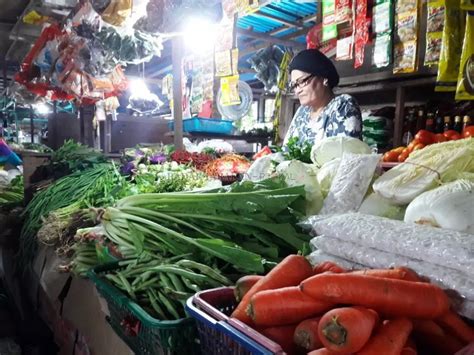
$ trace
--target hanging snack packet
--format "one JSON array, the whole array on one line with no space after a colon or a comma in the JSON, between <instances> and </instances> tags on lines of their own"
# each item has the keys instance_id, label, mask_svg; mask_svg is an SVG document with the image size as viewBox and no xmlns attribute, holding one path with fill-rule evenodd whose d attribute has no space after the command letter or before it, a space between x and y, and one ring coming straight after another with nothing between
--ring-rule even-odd
<instances>
[{"instance_id":1,"label":"hanging snack packet","mask_svg":"<svg viewBox=\"0 0 474 355\"><path fill-rule=\"evenodd\" d=\"M456 100L474 100L474 11L469 11L467 14L465 34L461 58L461 61L458 79L458 83L456 93Z\"/></svg>"},{"instance_id":2,"label":"hanging snack packet","mask_svg":"<svg viewBox=\"0 0 474 355\"><path fill-rule=\"evenodd\" d=\"M232 62L231 51L227 50L223 50L225 51L215 52L215 72L217 77L223 77L232 75Z\"/></svg>"},{"instance_id":3,"label":"hanging snack packet","mask_svg":"<svg viewBox=\"0 0 474 355\"><path fill-rule=\"evenodd\" d=\"M436 83L435 91L442 92L447 92L456 91L457 80L458 78L465 26L465 13L460 10L460 5L458 0L445 0L445 15L441 51L439 60L437 80Z\"/></svg>"},{"instance_id":4,"label":"hanging snack packet","mask_svg":"<svg viewBox=\"0 0 474 355\"><path fill-rule=\"evenodd\" d=\"M474 0L461 0L460 5L462 10L470 10L468 11L474 10Z\"/></svg>"},{"instance_id":5,"label":"hanging snack packet","mask_svg":"<svg viewBox=\"0 0 474 355\"><path fill-rule=\"evenodd\" d=\"M393 9L391 1L386 1L381 3L374 6L373 9L373 17L372 22L373 31L375 34L379 34L391 31L393 27Z\"/></svg>"},{"instance_id":6,"label":"hanging snack packet","mask_svg":"<svg viewBox=\"0 0 474 355\"><path fill-rule=\"evenodd\" d=\"M401 14L405 12L409 12L412 11L417 10L418 6L418 0L398 0L396 3L396 14Z\"/></svg>"},{"instance_id":7,"label":"hanging snack packet","mask_svg":"<svg viewBox=\"0 0 474 355\"><path fill-rule=\"evenodd\" d=\"M402 42L415 41L417 38L417 9L411 11L402 13L397 15L396 23L397 21L396 41L397 43Z\"/></svg>"},{"instance_id":8,"label":"hanging snack packet","mask_svg":"<svg viewBox=\"0 0 474 355\"><path fill-rule=\"evenodd\" d=\"M241 103L238 86L239 82L239 75L231 76L221 78L221 95L220 100L222 106L230 106L237 105Z\"/></svg>"},{"instance_id":9,"label":"hanging snack packet","mask_svg":"<svg viewBox=\"0 0 474 355\"><path fill-rule=\"evenodd\" d=\"M381 68L385 67L389 65L391 61L391 49L392 47L391 34L387 33L382 35L377 36L374 43L374 48L373 63L377 68Z\"/></svg>"},{"instance_id":10,"label":"hanging snack packet","mask_svg":"<svg viewBox=\"0 0 474 355\"><path fill-rule=\"evenodd\" d=\"M417 47L417 41L407 41L409 42L400 43L395 46L394 53L394 64L393 73L411 73L416 71Z\"/></svg>"},{"instance_id":11,"label":"hanging snack packet","mask_svg":"<svg viewBox=\"0 0 474 355\"><path fill-rule=\"evenodd\" d=\"M336 0L335 5L335 24L339 24L351 21L352 19L352 0Z\"/></svg>"},{"instance_id":12,"label":"hanging snack packet","mask_svg":"<svg viewBox=\"0 0 474 355\"><path fill-rule=\"evenodd\" d=\"M441 49L443 32L443 28L445 11L444 0L436 0L428 2L427 7L427 24L426 45L424 66L438 65Z\"/></svg>"},{"instance_id":13,"label":"hanging snack packet","mask_svg":"<svg viewBox=\"0 0 474 355\"><path fill-rule=\"evenodd\" d=\"M353 37L354 36L350 35L344 38L338 39L337 43L336 56L336 60L350 60L352 59L353 47Z\"/></svg>"},{"instance_id":14,"label":"hanging snack packet","mask_svg":"<svg viewBox=\"0 0 474 355\"><path fill-rule=\"evenodd\" d=\"M356 69L362 66L364 61L365 50L365 46L369 38L367 20L367 0L356 0L356 17L354 25L354 30L355 36L354 40L355 44L354 56L355 56L354 64L354 68Z\"/></svg>"}]
</instances>

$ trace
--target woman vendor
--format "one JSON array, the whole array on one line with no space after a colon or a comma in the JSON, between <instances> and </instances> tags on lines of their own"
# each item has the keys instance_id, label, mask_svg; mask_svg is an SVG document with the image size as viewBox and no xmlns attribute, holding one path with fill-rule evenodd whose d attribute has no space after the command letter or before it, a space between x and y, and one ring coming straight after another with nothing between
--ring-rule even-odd
<instances>
[{"instance_id":1,"label":"woman vendor","mask_svg":"<svg viewBox=\"0 0 474 355\"><path fill-rule=\"evenodd\" d=\"M362 139L362 120L359 105L353 97L345 94L336 96L332 90L339 84L339 76L335 67L330 59L316 49L308 49L300 52L293 59L289 67L291 77L290 88L298 97L301 105L295 114L291 123L283 144L285 146L291 137L299 137L299 141L305 141L312 144L327 137L340 136L347 136Z\"/></svg>"}]
</instances>

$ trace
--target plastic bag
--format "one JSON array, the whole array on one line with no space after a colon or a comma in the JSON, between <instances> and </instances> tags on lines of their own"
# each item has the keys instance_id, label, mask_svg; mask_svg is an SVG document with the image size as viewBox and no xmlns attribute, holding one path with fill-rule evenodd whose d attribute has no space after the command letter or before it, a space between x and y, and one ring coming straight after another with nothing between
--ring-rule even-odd
<instances>
[{"instance_id":1,"label":"plastic bag","mask_svg":"<svg viewBox=\"0 0 474 355\"><path fill-rule=\"evenodd\" d=\"M354 64L354 68L356 69L362 66L364 61L365 51L365 46L368 41L369 37L367 21L367 0L356 0L356 11L354 29L355 36L354 40L355 44L354 57L355 57Z\"/></svg>"},{"instance_id":2,"label":"plastic bag","mask_svg":"<svg viewBox=\"0 0 474 355\"><path fill-rule=\"evenodd\" d=\"M341 238L329 237L325 235L312 239L311 244L325 253L331 254L354 263L361 264L371 268L407 267L414 270L422 276L427 277L434 283L445 289L453 289L463 296L474 301L474 281L466 274L460 271L450 268L439 266L428 261L424 261L416 258L412 258L389 251L384 251L376 248L363 246L359 244L345 240Z\"/></svg>"},{"instance_id":3,"label":"plastic bag","mask_svg":"<svg viewBox=\"0 0 474 355\"><path fill-rule=\"evenodd\" d=\"M101 12L101 16L104 21L112 25L117 26L121 26L128 19L131 14L132 10L132 0L111 0L108 6Z\"/></svg>"},{"instance_id":4,"label":"plastic bag","mask_svg":"<svg viewBox=\"0 0 474 355\"><path fill-rule=\"evenodd\" d=\"M380 217L355 213L326 216L311 216L307 221L312 227L315 235L324 235L331 238L337 238L363 246L424 261L444 267L454 269L466 274L472 279L474 275L474 264L471 259L474 254L474 247L471 234L449 230L445 230L428 226L412 224Z\"/></svg>"},{"instance_id":5,"label":"plastic bag","mask_svg":"<svg viewBox=\"0 0 474 355\"><path fill-rule=\"evenodd\" d=\"M370 154L358 155L360 154L345 153L342 158L337 172L334 178L327 197L324 202L321 214L343 213L358 210L366 193L374 175L377 165L380 160L380 155Z\"/></svg>"},{"instance_id":6,"label":"plastic bag","mask_svg":"<svg viewBox=\"0 0 474 355\"><path fill-rule=\"evenodd\" d=\"M417 53L417 41L410 41L395 45L394 54L394 67L393 72L397 74L398 73L411 73L416 71Z\"/></svg>"},{"instance_id":7,"label":"plastic bag","mask_svg":"<svg viewBox=\"0 0 474 355\"><path fill-rule=\"evenodd\" d=\"M456 93L456 100L474 100L474 11L467 12L466 28L461 59L460 69L459 71L457 88Z\"/></svg>"},{"instance_id":8,"label":"plastic bag","mask_svg":"<svg viewBox=\"0 0 474 355\"><path fill-rule=\"evenodd\" d=\"M383 34L379 35L375 38L374 49L373 60L373 64L378 68L382 68L387 66L391 63L392 40L390 34Z\"/></svg>"},{"instance_id":9,"label":"plastic bag","mask_svg":"<svg viewBox=\"0 0 474 355\"><path fill-rule=\"evenodd\" d=\"M284 157L282 153L273 153L275 154L266 155L259 158L251 165L249 169L244 176L243 180L260 181L271 177L276 172L276 168L278 164L284 161Z\"/></svg>"},{"instance_id":10,"label":"plastic bag","mask_svg":"<svg viewBox=\"0 0 474 355\"><path fill-rule=\"evenodd\" d=\"M456 87L457 83L460 66L460 62L465 28L465 22L466 18L464 12L460 10L459 1L453 0L445 0L445 17L443 31L443 36L436 83L435 91L445 92L456 91Z\"/></svg>"},{"instance_id":11,"label":"plastic bag","mask_svg":"<svg viewBox=\"0 0 474 355\"><path fill-rule=\"evenodd\" d=\"M391 32L393 25L393 7L391 1L387 0L378 4L373 7L373 17L372 19L373 33L378 34L387 32Z\"/></svg>"}]
</instances>

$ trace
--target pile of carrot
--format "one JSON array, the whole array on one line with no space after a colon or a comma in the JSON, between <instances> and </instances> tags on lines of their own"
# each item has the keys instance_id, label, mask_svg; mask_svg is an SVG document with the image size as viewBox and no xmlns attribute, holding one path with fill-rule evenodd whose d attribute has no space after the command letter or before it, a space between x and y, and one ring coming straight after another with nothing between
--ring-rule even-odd
<instances>
[{"instance_id":1,"label":"pile of carrot","mask_svg":"<svg viewBox=\"0 0 474 355\"><path fill-rule=\"evenodd\" d=\"M464 322L450 307L449 299L442 289L422 278L413 271L406 268L376 269L349 271L329 261L312 267L304 256L290 255L265 276L245 276L237 282L235 293L239 304L231 316L252 327L268 338L279 344L287 354L332 355L336 354L385 355L415 355L419 353L452 355L474 341L474 329Z\"/></svg>"}]
</instances>

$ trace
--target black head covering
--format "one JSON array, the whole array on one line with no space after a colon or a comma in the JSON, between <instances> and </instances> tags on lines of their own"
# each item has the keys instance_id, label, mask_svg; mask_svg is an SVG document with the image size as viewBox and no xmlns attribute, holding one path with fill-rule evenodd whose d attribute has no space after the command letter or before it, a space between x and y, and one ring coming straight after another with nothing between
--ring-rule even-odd
<instances>
[{"instance_id":1,"label":"black head covering","mask_svg":"<svg viewBox=\"0 0 474 355\"><path fill-rule=\"evenodd\" d=\"M339 76L337 71L332 61L317 49L308 49L300 52L294 57L289 66L290 72L294 70L298 70L306 72L323 78L327 78L329 86L333 88L337 86L339 82Z\"/></svg>"}]
</instances>

